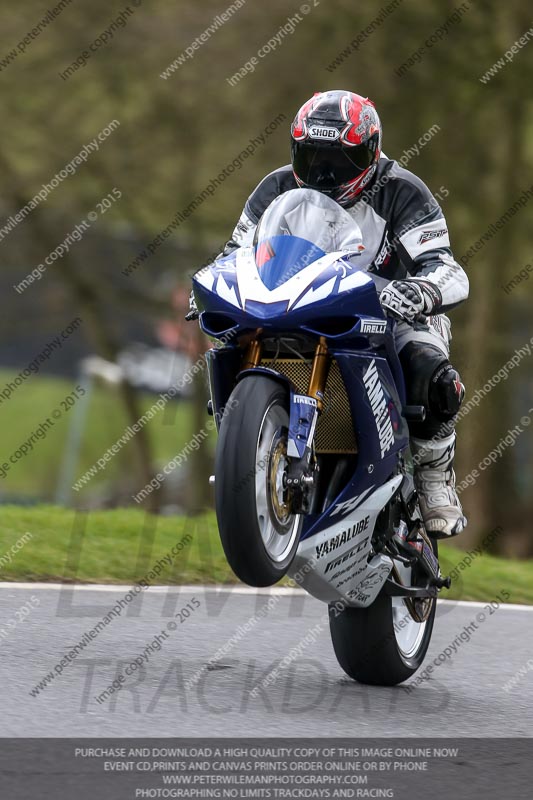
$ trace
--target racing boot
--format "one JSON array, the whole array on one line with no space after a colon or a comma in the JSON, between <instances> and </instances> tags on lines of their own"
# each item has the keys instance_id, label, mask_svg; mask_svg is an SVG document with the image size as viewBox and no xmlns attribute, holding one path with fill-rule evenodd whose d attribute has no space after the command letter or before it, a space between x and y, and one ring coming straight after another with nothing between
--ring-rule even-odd
<instances>
[{"instance_id":1,"label":"racing boot","mask_svg":"<svg viewBox=\"0 0 533 800\"><path fill-rule=\"evenodd\" d=\"M414 480L419 498L421 512L428 534L437 538L442 538L457 535L466 527L467 522L455 486L455 475L453 468L456 436L455 432L443 439L426 440L411 438L411 449L414 467Z\"/></svg>"}]
</instances>

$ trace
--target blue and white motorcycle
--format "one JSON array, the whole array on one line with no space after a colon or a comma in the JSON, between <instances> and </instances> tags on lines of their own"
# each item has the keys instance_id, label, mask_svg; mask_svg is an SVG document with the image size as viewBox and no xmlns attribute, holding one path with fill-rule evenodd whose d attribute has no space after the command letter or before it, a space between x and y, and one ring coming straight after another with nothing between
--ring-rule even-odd
<instances>
[{"instance_id":1,"label":"blue and white motorcycle","mask_svg":"<svg viewBox=\"0 0 533 800\"><path fill-rule=\"evenodd\" d=\"M410 677L421 665L430 642L438 592L450 582L440 574L436 544L425 531L410 470L407 419L424 417L424 407L406 407L403 377L393 338L394 321L386 319L379 303L376 277L366 272L371 265L358 225L335 201L313 190L296 189L277 197L266 211L257 228L253 246L239 248L196 274L192 285L203 331L220 342L207 353L211 396L210 407L219 429L214 477L217 521L225 554L236 576L251 586L270 586L287 574L315 597L329 604L331 635L337 659L347 674L362 683L394 685Z\"/></svg>"}]
</instances>

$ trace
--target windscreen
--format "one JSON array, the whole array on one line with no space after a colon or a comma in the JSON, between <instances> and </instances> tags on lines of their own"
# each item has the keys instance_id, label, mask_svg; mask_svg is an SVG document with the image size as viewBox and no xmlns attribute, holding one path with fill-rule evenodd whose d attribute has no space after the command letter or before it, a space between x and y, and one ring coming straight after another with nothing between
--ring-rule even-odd
<instances>
[{"instance_id":1,"label":"windscreen","mask_svg":"<svg viewBox=\"0 0 533 800\"><path fill-rule=\"evenodd\" d=\"M260 251L261 245L278 236L293 236L311 243L319 251L326 253L342 250L357 252L364 250L360 228L347 211L329 197L317 191L309 189L294 189L282 194L272 202L263 215L258 225L254 239L255 249Z\"/></svg>"},{"instance_id":2,"label":"windscreen","mask_svg":"<svg viewBox=\"0 0 533 800\"><path fill-rule=\"evenodd\" d=\"M338 204L330 198L314 190L308 189L295 189L282 194L272 202L263 215L258 225L254 239L254 257L263 284L272 291L327 253L341 251L358 255L364 250L360 228L348 213Z\"/></svg>"}]
</instances>

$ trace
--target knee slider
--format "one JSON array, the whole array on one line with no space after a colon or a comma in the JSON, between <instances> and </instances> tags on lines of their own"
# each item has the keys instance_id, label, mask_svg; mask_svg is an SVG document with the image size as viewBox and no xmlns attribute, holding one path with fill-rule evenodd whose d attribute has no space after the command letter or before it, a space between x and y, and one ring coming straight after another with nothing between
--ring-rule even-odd
<instances>
[{"instance_id":1,"label":"knee slider","mask_svg":"<svg viewBox=\"0 0 533 800\"><path fill-rule=\"evenodd\" d=\"M422 422L412 422L409 426L411 435L421 438L429 438L442 432L442 423L452 420L459 410L464 394L464 387L457 372L442 352L436 346L426 343L410 342L404 347L399 356L405 377L407 403L411 405L423 405L426 409L426 419Z\"/></svg>"},{"instance_id":2,"label":"knee slider","mask_svg":"<svg viewBox=\"0 0 533 800\"><path fill-rule=\"evenodd\" d=\"M460 378L458 371L447 361L436 369L431 379L428 392L430 409L434 413L441 416L442 419L447 420L452 418L458 413L465 394L465 388Z\"/></svg>"}]
</instances>

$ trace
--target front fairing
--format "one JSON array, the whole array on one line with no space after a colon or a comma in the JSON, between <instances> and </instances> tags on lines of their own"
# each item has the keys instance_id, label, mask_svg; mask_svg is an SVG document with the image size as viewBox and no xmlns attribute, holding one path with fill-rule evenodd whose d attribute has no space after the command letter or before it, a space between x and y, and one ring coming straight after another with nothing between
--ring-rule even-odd
<instances>
[{"instance_id":1,"label":"front fairing","mask_svg":"<svg viewBox=\"0 0 533 800\"><path fill-rule=\"evenodd\" d=\"M259 327L273 331L298 329L310 321L340 317L370 317L384 320L375 285L367 270L368 260L365 254L338 252L323 254L306 266L291 258L277 263L271 259L258 268L252 247L238 249L228 256L218 260L195 276L193 282L196 301L201 314L201 324L208 333L215 335L210 324L216 317L227 317L228 324L225 328L250 329ZM297 237L285 237L287 252L304 254L315 247L312 242L301 240L294 242L287 241Z\"/></svg>"}]
</instances>

